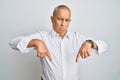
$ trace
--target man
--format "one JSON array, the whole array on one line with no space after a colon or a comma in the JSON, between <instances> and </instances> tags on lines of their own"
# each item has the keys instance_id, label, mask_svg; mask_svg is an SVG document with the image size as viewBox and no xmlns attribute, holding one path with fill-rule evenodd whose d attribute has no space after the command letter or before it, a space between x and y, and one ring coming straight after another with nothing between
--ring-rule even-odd
<instances>
[{"instance_id":1,"label":"man","mask_svg":"<svg viewBox=\"0 0 120 80\"><path fill-rule=\"evenodd\" d=\"M22 37L18 37L10 41L10 46L14 49L16 49L22 52L23 53L29 52L30 50L35 49L37 52L37 56L40 57L40 60L42 64L42 80L78 80L78 61L80 57L82 58L86 58L91 55L91 50L92 48L96 50L98 52L96 53L101 53L106 50L107 47L104 41L98 40L88 39L87 37L76 32L70 32L68 28L71 20L71 12L69 8L67 6L63 5L60 5L56 7L53 12L53 16L51 16L52 30L51 30L48 32L40 32L33 34L29 36Z\"/></svg>"}]
</instances>

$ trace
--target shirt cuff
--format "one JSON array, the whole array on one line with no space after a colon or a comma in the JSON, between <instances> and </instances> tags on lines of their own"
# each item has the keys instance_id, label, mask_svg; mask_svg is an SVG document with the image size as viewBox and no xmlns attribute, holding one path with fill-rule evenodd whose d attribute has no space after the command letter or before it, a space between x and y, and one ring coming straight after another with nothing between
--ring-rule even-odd
<instances>
[{"instance_id":1,"label":"shirt cuff","mask_svg":"<svg viewBox=\"0 0 120 80\"><path fill-rule=\"evenodd\" d=\"M93 41L97 44L98 48L98 54L100 54L107 50L107 45L104 41L98 40L97 41Z\"/></svg>"},{"instance_id":2,"label":"shirt cuff","mask_svg":"<svg viewBox=\"0 0 120 80\"><path fill-rule=\"evenodd\" d=\"M30 39L28 39L23 37L19 43L18 43L17 47L20 51L22 53L27 53L31 51L32 48L33 50L32 46L31 48L27 48L28 43L32 40Z\"/></svg>"}]
</instances>

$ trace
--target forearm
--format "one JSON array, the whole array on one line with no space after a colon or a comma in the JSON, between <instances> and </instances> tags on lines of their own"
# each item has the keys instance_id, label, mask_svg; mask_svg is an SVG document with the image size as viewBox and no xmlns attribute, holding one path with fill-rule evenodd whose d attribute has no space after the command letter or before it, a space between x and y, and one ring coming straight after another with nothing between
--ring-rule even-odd
<instances>
[{"instance_id":1,"label":"forearm","mask_svg":"<svg viewBox=\"0 0 120 80\"><path fill-rule=\"evenodd\" d=\"M107 50L107 45L104 41L100 40L86 40L86 42L87 42L90 44L91 48L92 48L98 51L99 54Z\"/></svg>"},{"instance_id":2,"label":"forearm","mask_svg":"<svg viewBox=\"0 0 120 80\"><path fill-rule=\"evenodd\" d=\"M27 46L28 48L31 47L36 47L38 43L40 43L41 40L36 39L32 39L28 44Z\"/></svg>"},{"instance_id":3,"label":"forearm","mask_svg":"<svg viewBox=\"0 0 120 80\"><path fill-rule=\"evenodd\" d=\"M39 46L37 45L41 43L39 42L43 42L39 39L30 39L26 40L28 39L24 37L17 37L13 39L9 42L9 45L12 49L17 50L18 50L23 53L27 53L31 51L32 50L32 46L33 47Z\"/></svg>"},{"instance_id":4,"label":"forearm","mask_svg":"<svg viewBox=\"0 0 120 80\"><path fill-rule=\"evenodd\" d=\"M42 41L42 40L37 39L33 39L28 43L27 47L29 48L30 47L38 47L40 43L41 45Z\"/></svg>"},{"instance_id":5,"label":"forearm","mask_svg":"<svg viewBox=\"0 0 120 80\"><path fill-rule=\"evenodd\" d=\"M98 50L98 46L97 45L94 41L90 40L86 40L87 43L90 44L91 48L96 49L94 50Z\"/></svg>"}]
</instances>

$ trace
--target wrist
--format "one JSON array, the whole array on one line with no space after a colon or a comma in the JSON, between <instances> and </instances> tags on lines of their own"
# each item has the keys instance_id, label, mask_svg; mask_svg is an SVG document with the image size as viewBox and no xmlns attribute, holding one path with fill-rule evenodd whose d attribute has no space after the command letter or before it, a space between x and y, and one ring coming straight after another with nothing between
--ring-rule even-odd
<instances>
[{"instance_id":1,"label":"wrist","mask_svg":"<svg viewBox=\"0 0 120 80\"><path fill-rule=\"evenodd\" d=\"M87 43L88 41L91 45L91 48L94 48L94 42L91 40L86 40Z\"/></svg>"}]
</instances>

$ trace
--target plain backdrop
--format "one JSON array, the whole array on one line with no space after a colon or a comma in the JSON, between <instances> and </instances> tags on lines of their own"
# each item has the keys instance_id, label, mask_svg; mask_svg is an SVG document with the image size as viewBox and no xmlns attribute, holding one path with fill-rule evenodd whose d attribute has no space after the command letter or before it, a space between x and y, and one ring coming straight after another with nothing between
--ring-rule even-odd
<instances>
[{"instance_id":1,"label":"plain backdrop","mask_svg":"<svg viewBox=\"0 0 120 80\"><path fill-rule=\"evenodd\" d=\"M120 80L120 28L119 30L120 24L120 0L0 0L0 80L40 80L41 66L39 59L39 58L36 57L36 51L33 51L27 54L23 54L10 48L9 45L9 41L15 37L28 35L34 33L38 31L46 30L46 31L51 29L51 26L50 17L54 8L55 7L60 4L64 4L71 8L72 14L72 20L70 24L70 28L72 31L76 31L96 39L100 39L105 41L108 45L108 50L100 55L92 53L94 54L94 55L86 59L80 59L79 64L80 64L79 69L79 80Z\"/></svg>"}]
</instances>

